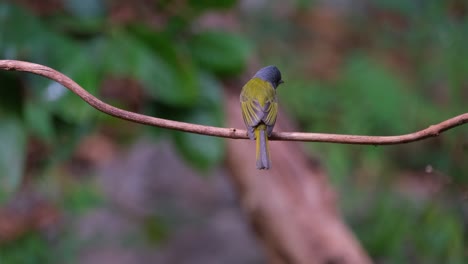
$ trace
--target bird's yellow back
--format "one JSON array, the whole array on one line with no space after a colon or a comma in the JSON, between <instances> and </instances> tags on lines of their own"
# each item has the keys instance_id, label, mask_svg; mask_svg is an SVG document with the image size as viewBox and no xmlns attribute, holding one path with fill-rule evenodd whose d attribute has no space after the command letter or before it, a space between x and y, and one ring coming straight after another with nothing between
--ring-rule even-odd
<instances>
[{"instance_id":1,"label":"bird's yellow back","mask_svg":"<svg viewBox=\"0 0 468 264\"><path fill-rule=\"evenodd\" d=\"M248 81L242 90L241 97L241 101L249 101L254 100L258 102L263 109L267 102L276 102L276 92L272 85L268 82L258 78L253 78Z\"/></svg>"},{"instance_id":2,"label":"bird's yellow back","mask_svg":"<svg viewBox=\"0 0 468 264\"><path fill-rule=\"evenodd\" d=\"M276 91L270 83L259 78L252 78L243 88L240 97L242 113L245 124L249 127L253 128L257 126L261 123L264 123L268 128L268 134L270 134L276 121L278 106L277 104Z\"/></svg>"}]
</instances>

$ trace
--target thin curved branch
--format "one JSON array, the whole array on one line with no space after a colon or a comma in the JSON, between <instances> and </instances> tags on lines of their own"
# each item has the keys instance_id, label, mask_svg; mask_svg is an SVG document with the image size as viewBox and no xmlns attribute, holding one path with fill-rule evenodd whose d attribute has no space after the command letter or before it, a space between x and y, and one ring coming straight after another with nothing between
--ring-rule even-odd
<instances>
[{"instance_id":1,"label":"thin curved branch","mask_svg":"<svg viewBox=\"0 0 468 264\"><path fill-rule=\"evenodd\" d=\"M55 70L45 66L28 62L13 60L0 60L0 69L11 71L17 71L28 72L43 76L61 84L76 94L93 107L100 111L119 118L134 122L153 126L198 134L236 139L248 139L247 132L244 130L233 128L224 128L200 125L158 118L135 113L117 108L103 102L92 95L68 77L61 73ZM468 113L465 113L424 129L413 133L395 136L370 136L348 135L317 133L283 132L272 132L271 140L323 142L350 144L381 145L399 144L422 140L430 137L434 137L447 130L468 122Z\"/></svg>"}]
</instances>

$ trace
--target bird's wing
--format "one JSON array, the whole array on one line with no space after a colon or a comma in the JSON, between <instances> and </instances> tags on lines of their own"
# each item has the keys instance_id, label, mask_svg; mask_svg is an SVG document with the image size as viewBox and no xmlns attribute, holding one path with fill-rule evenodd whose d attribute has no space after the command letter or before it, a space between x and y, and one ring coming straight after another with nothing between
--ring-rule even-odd
<instances>
[{"instance_id":1,"label":"bird's wing","mask_svg":"<svg viewBox=\"0 0 468 264\"><path fill-rule=\"evenodd\" d=\"M262 107L261 106L258 102L258 101L250 99L245 96L241 96L241 104L242 110L243 108L242 114L244 121L247 126L254 127L258 125L264 116L264 112Z\"/></svg>"},{"instance_id":2,"label":"bird's wing","mask_svg":"<svg viewBox=\"0 0 468 264\"><path fill-rule=\"evenodd\" d=\"M275 124L278 110L278 105L276 101L271 101L266 103L264 108L263 109L264 114L262 120L266 125L270 126Z\"/></svg>"},{"instance_id":3,"label":"bird's wing","mask_svg":"<svg viewBox=\"0 0 468 264\"><path fill-rule=\"evenodd\" d=\"M273 129L276 119L278 109L275 90L271 84L257 78L253 78L245 85L241 94L240 99L242 110L242 115L245 123L249 131L249 137L253 138L253 131L260 123L264 123L267 127L267 132L269 136Z\"/></svg>"},{"instance_id":4,"label":"bird's wing","mask_svg":"<svg viewBox=\"0 0 468 264\"><path fill-rule=\"evenodd\" d=\"M270 136L273 130L274 126L275 125L278 111L278 105L275 97L274 96L274 100L267 102L263 110L264 111L264 115L262 119L262 121L266 124L268 136Z\"/></svg>"}]
</instances>

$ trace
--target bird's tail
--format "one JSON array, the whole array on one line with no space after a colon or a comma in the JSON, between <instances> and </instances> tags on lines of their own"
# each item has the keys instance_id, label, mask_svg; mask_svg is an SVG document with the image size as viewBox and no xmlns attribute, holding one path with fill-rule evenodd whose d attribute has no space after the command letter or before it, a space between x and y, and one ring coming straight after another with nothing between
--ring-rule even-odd
<instances>
[{"instance_id":1,"label":"bird's tail","mask_svg":"<svg viewBox=\"0 0 468 264\"><path fill-rule=\"evenodd\" d=\"M268 143L268 137L266 134L266 126L264 125L260 125L255 129L256 145L256 165L257 169L269 169L270 167L270 159Z\"/></svg>"}]
</instances>

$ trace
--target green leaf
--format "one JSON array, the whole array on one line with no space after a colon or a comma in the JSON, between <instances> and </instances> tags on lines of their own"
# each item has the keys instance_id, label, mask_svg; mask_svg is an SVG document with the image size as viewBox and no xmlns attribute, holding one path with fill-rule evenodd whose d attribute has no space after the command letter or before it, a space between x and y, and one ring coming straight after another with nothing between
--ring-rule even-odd
<instances>
[{"instance_id":1,"label":"green leaf","mask_svg":"<svg viewBox=\"0 0 468 264\"><path fill-rule=\"evenodd\" d=\"M351 59L347 65L340 81L337 87L339 87L336 94L341 103L340 105L345 113L342 116L342 126L346 128L346 133L367 134L394 134L412 131L406 126L409 122L408 114L411 110L409 102L413 95L405 88L405 84L393 73L375 61L365 56L356 56Z\"/></svg>"},{"instance_id":2,"label":"green leaf","mask_svg":"<svg viewBox=\"0 0 468 264\"><path fill-rule=\"evenodd\" d=\"M136 39L131 35L121 32L116 32L108 42L105 51L105 71L109 73L131 76L141 81L145 86L146 91L153 97L159 100L172 105L186 106L193 104L198 95L198 86L195 85L193 73L182 65L178 69L172 61L172 63L155 52L147 45Z\"/></svg>"},{"instance_id":3,"label":"green leaf","mask_svg":"<svg viewBox=\"0 0 468 264\"><path fill-rule=\"evenodd\" d=\"M199 87L197 82L196 69L189 55L180 45L169 38L168 34L160 34L146 27L138 27L139 31L134 31L135 36L139 39L142 44L146 47L154 54L167 64L168 69L171 73L175 87L169 87L157 93L162 94L163 91L167 92L172 89L180 93L175 99L179 101L182 97L185 106L190 105L196 101L199 94ZM154 84L154 79L149 75L151 84ZM174 100L169 97L166 101L170 103ZM141 76L144 81L146 76Z\"/></svg>"},{"instance_id":4,"label":"green leaf","mask_svg":"<svg viewBox=\"0 0 468 264\"><path fill-rule=\"evenodd\" d=\"M151 28L143 24L133 24L128 27L128 30L132 37L144 44L155 53L165 60L167 60L173 63L177 60L177 55L179 51L177 50L174 42L171 38L171 35L166 32L158 32Z\"/></svg>"},{"instance_id":5,"label":"green leaf","mask_svg":"<svg viewBox=\"0 0 468 264\"><path fill-rule=\"evenodd\" d=\"M224 143L223 139L216 137L206 136L190 133L175 132L174 135L176 146L183 156L192 164L196 167L202 169L207 169L223 160L224 156ZM221 123L218 117L209 111L198 110L191 113L191 115L184 121L192 123L210 125L215 125Z\"/></svg>"},{"instance_id":6,"label":"green leaf","mask_svg":"<svg viewBox=\"0 0 468 264\"><path fill-rule=\"evenodd\" d=\"M246 39L232 33L213 31L206 32L203 32L193 37L190 42L190 46L194 59L203 67L215 73L223 75L232 75L239 74L244 69L250 54L250 46L246 40Z\"/></svg>"},{"instance_id":7,"label":"green leaf","mask_svg":"<svg viewBox=\"0 0 468 264\"><path fill-rule=\"evenodd\" d=\"M41 105L36 101L29 101L25 103L24 109L25 121L29 131L33 134L37 136L47 142L51 142L54 140L55 134L49 110L45 106Z\"/></svg>"},{"instance_id":8,"label":"green leaf","mask_svg":"<svg viewBox=\"0 0 468 264\"><path fill-rule=\"evenodd\" d=\"M26 153L26 136L25 131L19 120L12 118L2 118L0 122L0 190L7 193L10 193L16 189L20 183L24 168L24 164Z\"/></svg>"},{"instance_id":9,"label":"green leaf","mask_svg":"<svg viewBox=\"0 0 468 264\"><path fill-rule=\"evenodd\" d=\"M21 55L26 54L34 50L35 46L43 33L46 31L36 16L12 4L0 3L0 24L2 25L0 28L0 55L5 58L12 59L18 59Z\"/></svg>"},{"instance_id":10,"label":"green leaf","mask_svg":"<svg viewBox=\"0 0 468 264\"><path fill-rule=\"evenodd\" d=\"M52 257L55 252L56 254L56 249L46 238L46 237L39 232L29 232L25 235L20 237L9 243L3 243L0 252L0 259L2 263L52 263Z\"/></svg>"},{"instance_id":11,"label":"green leaf","mask_svg":"<svg viewBox=\"0 0 468 264\"><path fill-rule=\"evenodd\" d=\"M42 87L37 87L41 92L43 100L56 114L69 122L76 123L88 122L96 115L97 111L85 102L85 101L75 94L56 82L47 80L46 85ZM96 94L97 92L100 79L100 75L86 50L82 49L79 49L67 55L67 60L57 69L72 79L86 90L92 94ZM31 82L31 86L36 86L36 83Z\"/></svg>"},{"instance_id":12,"label":"green leaf","mask_svg":"<svg viewBox=\"0 0 468 264\"><path fill-rule=\"evenodd\" d=\"M74 64L76 59L80 59L77 62L80 67L82 62L86 58L89 64L89 56L85 54L85 50L84 46L80 46L75 42L63 35L56 34L55 32L47 32L42 35L42 39L39 39L38 42L40 41L38 49L33 52L34 57L32 58L45 62L49 66L61 71L66 70L65 67L71 67L70 65ZM52 50L51 47L55 47Z\"/></svg>"},{"instance_id":13,"label":"green leaf","mask_svg":"<svg viewBox=\"0 0 468 264\"><path fill-rule=\"evenodd\" d=\"M194 8L199 10L220 9L228 9L232 7L236 4L237 0L189 0L189 5Z\"/></svg>"},{"instance_id":14,"label":"green leaf","mask_svg":"<svg viewBox=\"0 0 468 264\"><path fill-rule=\"evenodd\" d=\"M0 4L0 24L6 26L0 27L0 55L2 54L7 58L16 59L27 58L28 60L43 64L52 67L57 67L63 65L65 61L71 61L69 55L81 48L63 34L54 32L47 28L41 20L35 15L23 9L10 4Z\"/></svg>"},{"instance_id":15,"label":"green leaf","mask_svg":"<svg viewBox=\"0 0 468 264\"><path fill-rule=\"evenodd\" d=\"M222 84L211 74L205 72L201 72L198 74L199 78L199 84L201 88L201 92L199 98L199 105L210 108L216 108L212 110L221 112L223 107L222 102L223 104Z\"/></svg>"}]
</instances>

